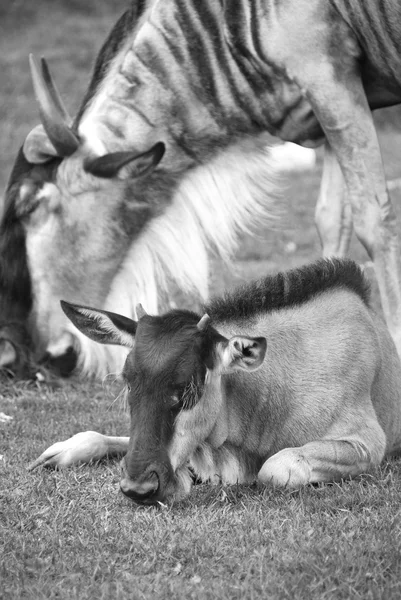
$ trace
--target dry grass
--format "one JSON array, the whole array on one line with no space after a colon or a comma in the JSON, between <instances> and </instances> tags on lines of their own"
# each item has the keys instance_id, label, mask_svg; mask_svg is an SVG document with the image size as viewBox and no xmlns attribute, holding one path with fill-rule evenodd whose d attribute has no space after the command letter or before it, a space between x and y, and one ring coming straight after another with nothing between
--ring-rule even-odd
<instances>
[{"instance_id":1,"label":"dry grass","mask_svg":"<svg viewBox=\"0 0 401 600\"><path fill-rule=\"evenodd\" d=\"M295 493L243 486L227 488L198 485L187 502L170 507L137 507L118 492L119 464L108 460L96 465L77 467L65 472L26 471L26 465L50 444L87 428L113 435L128 434L128 419L119 403L112 404L119 386L68 381L53 389L37 384L0 382L0 411L13 416L13 421L0 427L0 599L20 599L166 598L233 599L271 598L276 599L397 599L401 597L401 462L386 463L377 473L338 485L305 488ZM43 0L34 2L0 1L1 36L0 41L0 119L1 145L0 178L4 185L12 160L27 131L38 121L27 66L28 51L47 55L70 107L75 109L88 79L93 56L125 2ZM213 286L215 292L238 281L303 263L320 255L319 241L313 225L313 211L319 183L319 170L306 175L293 177L288 194L288 216L276 232L259 232L259 236L244 239L237 261L237 278L216 263ZM398 111L391 111L381 122L381 137L388 178L400 176L401 135L397 125ZM351 256L365 262L364 251L354 243ZM400 207L401 193L392 194ZM376 288L375 303L379 306Z\"/></svg>"}]
</instances>

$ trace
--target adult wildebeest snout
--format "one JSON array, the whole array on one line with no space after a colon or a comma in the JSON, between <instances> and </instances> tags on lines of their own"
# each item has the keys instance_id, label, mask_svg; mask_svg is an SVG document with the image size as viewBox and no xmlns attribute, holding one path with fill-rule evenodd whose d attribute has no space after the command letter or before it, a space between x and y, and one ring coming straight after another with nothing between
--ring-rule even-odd
<instances>
[{"instance_id":1,"label":"adult wildebeest snout","mask_svg":"<svg viewBox=\"0 0 401 600\"><path fill-rule=\"evenodd\" d=\"M70 345L58 355L54 355L48 351L41 357L40 363L57 375L63 377L68 377L73 372L77 365L78 359L77 349Z\"/></svg>"},{"instance_id":2,"label":"adult wildebeest snout","mask_svg":"<svg viewBox=\"0 0 401 600\"><path fill-rule=\"evenodd\" d=\"M19 377L28 378L32 377L40 367L50 369L55 375L63 377L70 375L77 365L77 350L74 346L71 337L71 343L65 345L56 352L52 352L46 351L43 353L34 352L32 338L22 323L12 322L5 325L0 325L0 370L3 369Z\"/></svg>"},{"instance_id":3,"label":"adult wildebeest snout","mask_svg":"<svg viewBox=\"0 0 401 600\"><path fill-rule=\"evenodd\" d=\"M4 323L0 324L0 369L5 369L16 374L21 377L29 375L30 365L32 362L31 339L24 325L18 322L11 322L6 324Z\"/></svg>"}]
</instances>

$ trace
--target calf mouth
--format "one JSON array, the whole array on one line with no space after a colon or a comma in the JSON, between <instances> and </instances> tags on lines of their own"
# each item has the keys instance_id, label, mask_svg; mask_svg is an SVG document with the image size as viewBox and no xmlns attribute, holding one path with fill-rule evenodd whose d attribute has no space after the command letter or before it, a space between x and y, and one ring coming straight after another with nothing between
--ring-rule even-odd
<instances>
[{"instance_id":1,"label":"calf mouth","mask_svg":"<svg viewBox=\"0 0 401 600\"><path fill-rule=\"evenodd\" d=\"M181 489L180 478L176 476L168 462L156 460L149 461L144 469L144 464L140 462L131 463L127 469L126 456L121 460L121 473L120 488L122 493L139 504L153 505L163 503L170 503L187 495L187 493L183 494L177 493ZM189 491L190 484L185 491Z\"/></svg>"}]
</instances>

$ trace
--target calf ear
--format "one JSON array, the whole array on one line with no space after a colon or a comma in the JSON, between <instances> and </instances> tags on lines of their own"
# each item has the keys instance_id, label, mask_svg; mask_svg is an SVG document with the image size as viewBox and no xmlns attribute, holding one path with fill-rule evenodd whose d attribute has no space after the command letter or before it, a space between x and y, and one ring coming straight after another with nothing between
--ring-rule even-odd
<instances>
[{"instance_id":1,"label":"calf ear","mask_svg":"<svg viewBox=\"0 0 401 600\"><path fill-rule=\"evenodd\" d=\"M137 322L118 314L107 311L95 309L69 303L65 301L60 301L61 307L67 316L77 328L89 338L99 343L125 346L129 348L133 348L135 335L137 326Z\"/></svg>"},{"instance_id":2,"label":"calf ear","mask_svg":"<svg viewBox=\"0 0 401 600\"><path fill-rule=\"evenodd\" d=\"M225 343L221 349L221 357L223 369L228 371L237 369L249 371L257 370L263 362L266 352L267 345L266 338L262 337L256 337L234 336Z\"/></svg>"}]
</instances>

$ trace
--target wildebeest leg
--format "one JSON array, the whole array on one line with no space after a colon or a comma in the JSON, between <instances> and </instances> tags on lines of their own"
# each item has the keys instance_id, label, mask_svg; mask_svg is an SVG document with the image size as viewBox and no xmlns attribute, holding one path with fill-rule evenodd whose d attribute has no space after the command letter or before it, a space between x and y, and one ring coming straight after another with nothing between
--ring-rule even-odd
<instances>
[{"instance_id":1,"label":"wildebeest leg","mask_svg":"<svg viewBox=\"0 0 401 600\"><path fill-rule=\"evenodd\" d=\"M382 305L388 327L395 341L399 353L401 356L401 266L400 247L395 212L388 195L378 140L372 117L361 82L353 71L344 79L344 73L336 72L331 65L319 68L319 77L313 81L312 77L305 83L310 93L310 100L341 167L346 184L356 235L365 247L374 265L381 295Z\"/></svg>"},{"instance_id":2,"label":"wildebeest leg","mask_svg":"<svg viewBox=\"0 0 401 600\"><path fill-rule=\"evenodd\" d=\"M346 198L344 181L342 173L336 157L328 143L326 141L325 150L323 172L319 196L315 212L315 221L322 245L323 256L345 256L348 252L352 231L352 215L351 208Z\"/></svg>"},{"instance_id":3,"label":"wildebeest leg","mask_svg":"<svg viewBox=\"0 0 401 600\"><path fill-rule=\"evenodd\" d=\"M361 79L360 71L363 60L362 51L353 31L331 3L318 0L299 0L289 3L292 9L277 11L266 35L267 54L270 60L277 62L290 79L296 82L307 98L339 163L345 180L348 201L352 209L353 225L356 235L365 247L374 265L380 291L383 309L388 326L401 356L401 255L395 213L387 191L379 144L369 105Z\"/></svg>"},{"instance_id":4,"label":"wildebeest leg","mask_svg":"<svg viewBox=\"0 0 401 600\"><path fill-rule=\"evenodd\" d=\"M311 483L334 481L350 477L354 477L380 464L385 455L386 439L385 435L377 420L371 418L365 427L356 431L355 435L346 436L342 439L327 439L311 442L297 448L289 448L282 450L268 459L259 471L258 478L260 482L277 486L295 488ZM362 414L359 419L363 420Z\"/></svg>"},{"instance_id":5,"label":"wildebeest leg","mask_svg":"<svg viewBox=\"0 0 401 600\"><path fill-rule=\"evenodd\" d=\"M120 437L106 436L96 432L90 431L81 432L64 441L55 443L41 454L38 458L28 466L28 470L32 470L40 466L59 468L63 468L71 466L75 464L86 463L102 459L107 456L123 455L127 452L129 440L129 437Z\"/></svg>"}]
</instances>

